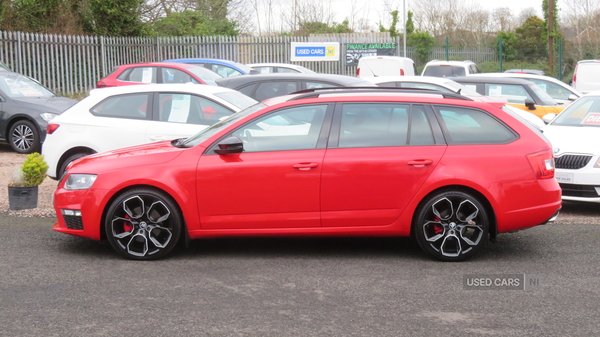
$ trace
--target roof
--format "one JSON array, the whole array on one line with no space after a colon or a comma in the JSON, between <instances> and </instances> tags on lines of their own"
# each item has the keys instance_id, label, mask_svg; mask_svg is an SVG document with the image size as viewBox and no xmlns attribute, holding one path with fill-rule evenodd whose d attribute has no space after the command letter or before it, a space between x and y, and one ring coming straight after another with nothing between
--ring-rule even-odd
<instances>
[{"instance_id":1,"label":"roof","mask_svg":"<svg viewBox=\"0 0 600 337\"><path fill-rule=\"evenodd\" d=\"M96 95L100 94L108 96L112 95L145 92L153 92L157 91L168 92L184 92L208 94L213 94L221 92L232 91L231 89L212 85L207 85L187 83L178 84L174 83L168 84L156 84L134 85L100 88L93 89L90 91L90 95Z\"/></svg>"},{"instance_id":2,"label":"roof","mask_svg":"<svg viewBox=\"0 0 600 337\"><path fill-rule=\"evenodd\" d=\"M354 86L358 85L365 86L376 86L371 83L358 78L344 75L299 73L270 73L268 74L244 75L232 77L221 78L216 81L218 85L224 86L232 88L255 82L271 81L308 80L315 80L335 83L341 85L347 85Z\"/></svg>"},{"instance_id":3,"label":"roof","mask_svg":"<svg viewBox=\"0 0 600 337\"><path fill-rule=\"evenodd\" d=\"M460 83L464 82L475 83L492 83L505 84L526 85L531 85L535 83L524 79L509 77L482 76L478 75L470 75L468 76L456 76L451 78L452 80Z\"/></svg>"}]
</instances>

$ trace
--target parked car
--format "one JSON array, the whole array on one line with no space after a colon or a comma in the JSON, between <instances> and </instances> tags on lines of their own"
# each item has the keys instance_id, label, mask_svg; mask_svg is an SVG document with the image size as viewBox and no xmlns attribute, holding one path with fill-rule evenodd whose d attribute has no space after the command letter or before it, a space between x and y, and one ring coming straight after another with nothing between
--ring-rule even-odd
<instances>
[{"instance_id":1,"label":"parked car","mask_svg":"<svg viewBox=\"0 0 600 337\"><path fill-rule=\"evenodd\" d=\"M596 91L587 94L569 106L543 129L545 135L550 139L554 149L556 168L555 177L562 189L562 200L568 200L600 203L600 149L598 145L600 141L600 91Z\"/></svg>"},{"instance_id":2,"label":"parked car","mask_svg":"<svg viewBox=\"0 0 600 337\"><path fill-rule=\"evenodd\" d=\"M544 76L546 75L544 71L535 69L510 69L503 72L506 73L525 74L535 75Z\"/></svg>"},{"instance_id":3,"label":"parked car","mask_svg":"<svg viewBox=\"0 0 600 337\"><path fill-rule=\"evenodd\" d=\"M276 73L316 73L309 69L299 65L283 63L254 63L252 64L247 64L247 65L261 74Z\"/></svg>"},{"instance_id":4,"label":"parked car","mask_svg":"<svg viewBox=\"0 0 600 337\"><path fill-rule=\"evenodd\" d=\"M364 56L359 59L356 72L356 77L363 78L385 76L413 76L417 74L416 68L413 60L405 57L389 56Z\"/></svg>"},{"instance_id":5,"label":"parked car","mask_svg":"<svg viewBox=\"0 0 600 337\"><path fill-rule=\"evenodd\" d=\"M19 153L25 153L39 152L46 137L45 132L47 122L77 102L76 100L59 96L30 78L11 71L0 71L0 142L9 144L13 150Z\"/></svg>"},{"instance_id":6,"label":"parked car","mask_svg":"<svg viewBox=\"0 0 600 337\"><path fill-rule=\"evenodd\" d=\"M54 179L60 179L69 163L77 159L92 154L129 146L190 136L232 114L257 103L258 102L236 91L215 86L204 86L192 84L158 84L152 85L109 88L91 90L90 95L50 122L47 129L48 134L42 151L49 166L48 176Z\"/></svg>"},{"instance_id":7,"label":"parked car","mask_svg":"<svg viewBox=\"0 0 600 337\"><path fill-rule=\"evenodd\" d=\"M423 76L445 77L458 76L464 76L479 73L481 72L477 66L474 62L468 60L462 61L448 61L432 60L427 63L424 68L421 74Z\"/></svg>"},{"instance_id":8,"label":"parked car","mask_svg":"<svg viewBox=\"0 0 600 337\"><path fill-rule=\"evenodd\" d=\"M172 62L190 64L198 65L206 68L218 74L222 77L227 77L243 75L250 74L258 74L258 71L255 70L244 64L233 61L221 59L201 58L185 58L181 59L173 59L163 61L165 62Z\"/></svg>"},{"instance_id":9,"label":"parked car","mask_svg":"<svg viewBox=\"0 0 600 337\"><path fill-rule=\"evenodd\" d=\"M484 96L474 90L467 87L448 78L427 76L392 76L388 77L376 77L366 78L364 79L381 87L389 87L410 88L436 90L443 92L456 93L473 99L478 101L485 102L496 105L499 109L510 110L515 113L528 122L540 130L545 124L541 119L526 111L507 105L507 99L499 97L494 97Z\"/></svg>"},{"instance_id":10,"label":"parked car","mask_svg":"<svg viewBox=\"0 0 600 337\"><path fill-rule=\"evenodd\" d=\"M564 109L564 106L559 104L553 99L542 89L534 83L524 79L487 76L460 76L451 79L486 96L499 97L503 97L507 99L509 104L520 109L528 111L541 118L548 113L558 113Z\"/></svg>"},{"instance_id":11,"label":"parked car","mask_svg":"<svg viewBox=\"0 0 600 337\"><path fill-rule=\"evenodd\" d=\"M337 87L375 87L375 85L362 79L349 76L325 74L262 74L260 75L251 75L223 78L217 81L218 85L236 90L259 101L278 96L286 95L300 90L316 88Z\"/></svg>"},{"instance_id":12,"label":"parked car","mask_svg":"<svg viewBox=\"0 0 600 337\"><path fill-rule=\"evenodd\" d=\"M10 67L4 63L0 61L0 72L1 70L12 71Z\"/></svg>"},{"instance_id":13,"label":"parked car","mask_svg":"<svg viewBox=\"0 0 600 337\"><path fill-rule=\"evenodd\" d=\"M131 85L148 84L173 83L185 83L189 82L197 84L203 84L216 85L215 81L221 77L221 76L201 66L188 64L160 62L154 62L152 63L139 63L117 66L109 75L98 81L96 87L100 88Z\"/></svg>"},{"instance_id":14,"label":"parked car","mask_svg":"<svg viewBox=\"0 0 600 337\"><path fill-rule=\"evenodd\" d=\"M600 60L582 60L577 63L574 73L572 81L572 86L576 89L580 91L585 94L586 93L597 90L600 90Z\"/></svg>"},{"instance_id":15,"label":"parked car","mask_svg":"<svg viewBox=\"0 0 600 337\"><path fill-rule=\"evenodd\" d=\"M508 73L488 73L476 74L472 76L492 76L524 79L534 83L543 90L558 103L563 104L569 104L571 103L583 95L583 94L569 85L553 77L521 73Z\"/></svg>"},{"instance_id":16,"label":"parked car","mask_svg":"<svg viewBox=\"0 0 600 337\"><path fill-rule=\"evenodd\" d=\"M473 101L456 94L415 95L408 93L391 94L378 88L323 90L274 98L248 108L188 138L111 151L79 159L70 166L53 196L57 217L55 231L99 240L105 237L116 252L126 258L142 260L163 258L184 240L226 236L413 236L425 251L441 261L459 261L474 256L490 237L552 221L561 207L560 187L554 178L553 156L550 144L540 131L530 127L491 105Z\"/></svg>"}]
</instances>

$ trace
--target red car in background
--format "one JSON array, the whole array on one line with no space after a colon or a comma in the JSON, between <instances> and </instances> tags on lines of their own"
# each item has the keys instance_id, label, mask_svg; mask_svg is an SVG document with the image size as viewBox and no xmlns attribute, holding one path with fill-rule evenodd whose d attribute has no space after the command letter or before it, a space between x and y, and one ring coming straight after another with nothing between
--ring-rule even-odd
<instances>
[{"instance_id":1,"label":"red car in background","mask_svg":"<svg viewBox=\"0 0 600 337\"><path fill-rule=\"evenodd\" d=\"M439 260L460 261L470 257L498 234L535 226L555 219L561 206L561 190L554 176L554 159L550 143L538 129L525 123L514 113L458 95L400 90L336 88L302 93L270 99L234 114L191 137L116 150L85 157L71 163L53 196L58 221L53 230L97 240L106 239L119 254L129 259L144 260L161 258L187 238L195 239L228 236L413 236L425 251Z\"/></svg>"},{"instance_id":2,"label":"red car in background","mask_svg":"<svg viewBox=\"0 0 600 337\"><path fill-rule=\"evenodd\" d=\"M216 73L201 66L190 64L162 62L156 62L152 63L139 63L116 66L112 73L98 81L96 85L97 88L111 87L129 85L159 83L186 83L190 82L200 84L217 85L215 81L223 77Z\"/></svg>"}]
</instances>

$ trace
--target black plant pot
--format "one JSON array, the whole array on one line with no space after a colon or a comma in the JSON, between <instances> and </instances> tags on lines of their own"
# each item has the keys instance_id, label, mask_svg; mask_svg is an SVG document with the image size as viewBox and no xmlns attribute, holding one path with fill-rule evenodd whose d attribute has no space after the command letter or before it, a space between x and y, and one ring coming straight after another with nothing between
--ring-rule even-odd
<instances>
[{"instance_id":1,"label":"black plant pot","mask_svg":"<svg viewBox=\"0 0 600 337\"><path fill-rule=\"evenodd\" d=\"M17 210L32 209L37 208L38 198L38 186L28 187L22 187L8 186L9 200L9 204L10 210Z\"/></svg>"}]
</instances>

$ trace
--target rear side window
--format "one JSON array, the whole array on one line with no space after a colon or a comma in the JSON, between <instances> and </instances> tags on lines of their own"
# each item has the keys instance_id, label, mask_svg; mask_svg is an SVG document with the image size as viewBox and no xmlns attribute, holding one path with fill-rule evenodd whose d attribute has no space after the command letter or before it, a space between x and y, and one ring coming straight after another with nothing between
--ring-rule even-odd
<instances>
[{"instance_id":1,"label":"rear side window","mask_svg":"<svg viewBox=\"0 0 600 337\"><path fill-rule=\"evenodd\" d=\"M206 98L199 96L187 94L161 93L159 96L159 113L158 117L159 121L168 122L207 125L211 125L219 121L220 118L233 114L234 112Z\"/></svg>"},{"instance_id":2,"label":"rear side window","mask_svg":"<svg viewBox=\"0 0 600 337\"><path fill-rule=\"evenodd\" d=\"M136 67L122 73L118 78L119 80L126 81L141 83L157 83L157 67Z\"/></svg>"},{"instance_id":3,"label":"rear side window","mask_svg":"<svg viewBox=\"0 0 600 337\"><path fill-rule=\"evenodd\" d=\"M516 140L517 136L511 129L491 115L481 110L460 107L436 106L435 109L441 118L442 126L447 142L454 145L491 144L505 144Z\"/></svg>"},{"instance_id":4,"label":"rear side window","mask_svg":"<svg viewBox=\"0 0 600 337\"><path fill-rule=\"evenodd\" d=\"M426 76L444 77L455 76L465 76L466 72L464 67L452 66L441 65L437 66L432 65L427 67L423 75Z\"/></svg>"},{"instance_id":5,"label":"rear side window","mask_svg":"<svg viewBox=\"0 0 600 337\"><path fill-rule=\"evenodd\" d=\"M260 83L254 95L256 100L262 101L271 98L288 94L299 90L297 82L282 82L266 82Z\"/></svg>"},{"instance_id":6,"label":"rear side window","mask_svg":"<svg viewBox=\"0 0 600 337\"><path fill-rule=\"evenodd\" d=\"M149 111L150 103L149 105L150 94L146 93L137 93L133 94L121 95L109 97L94 106L90 111L95 116L120 118L137 119L149 119L150 114Z\"/></svg>"},{"instance_id":7,"label":"rear side window","mask_svg":"<svg viewBox=\"0 0 600 337\"><path fill-rule=\"evenodd\" d=\"M416 106L411 110L411 106L406 104L376 104L359 103L355 104L343 104L342 111L340 133L338 146L343 148L356 147L381 147L415 145L434 145L434 140L431 128L422 106Z\"/></svg>"}]
</instances>

